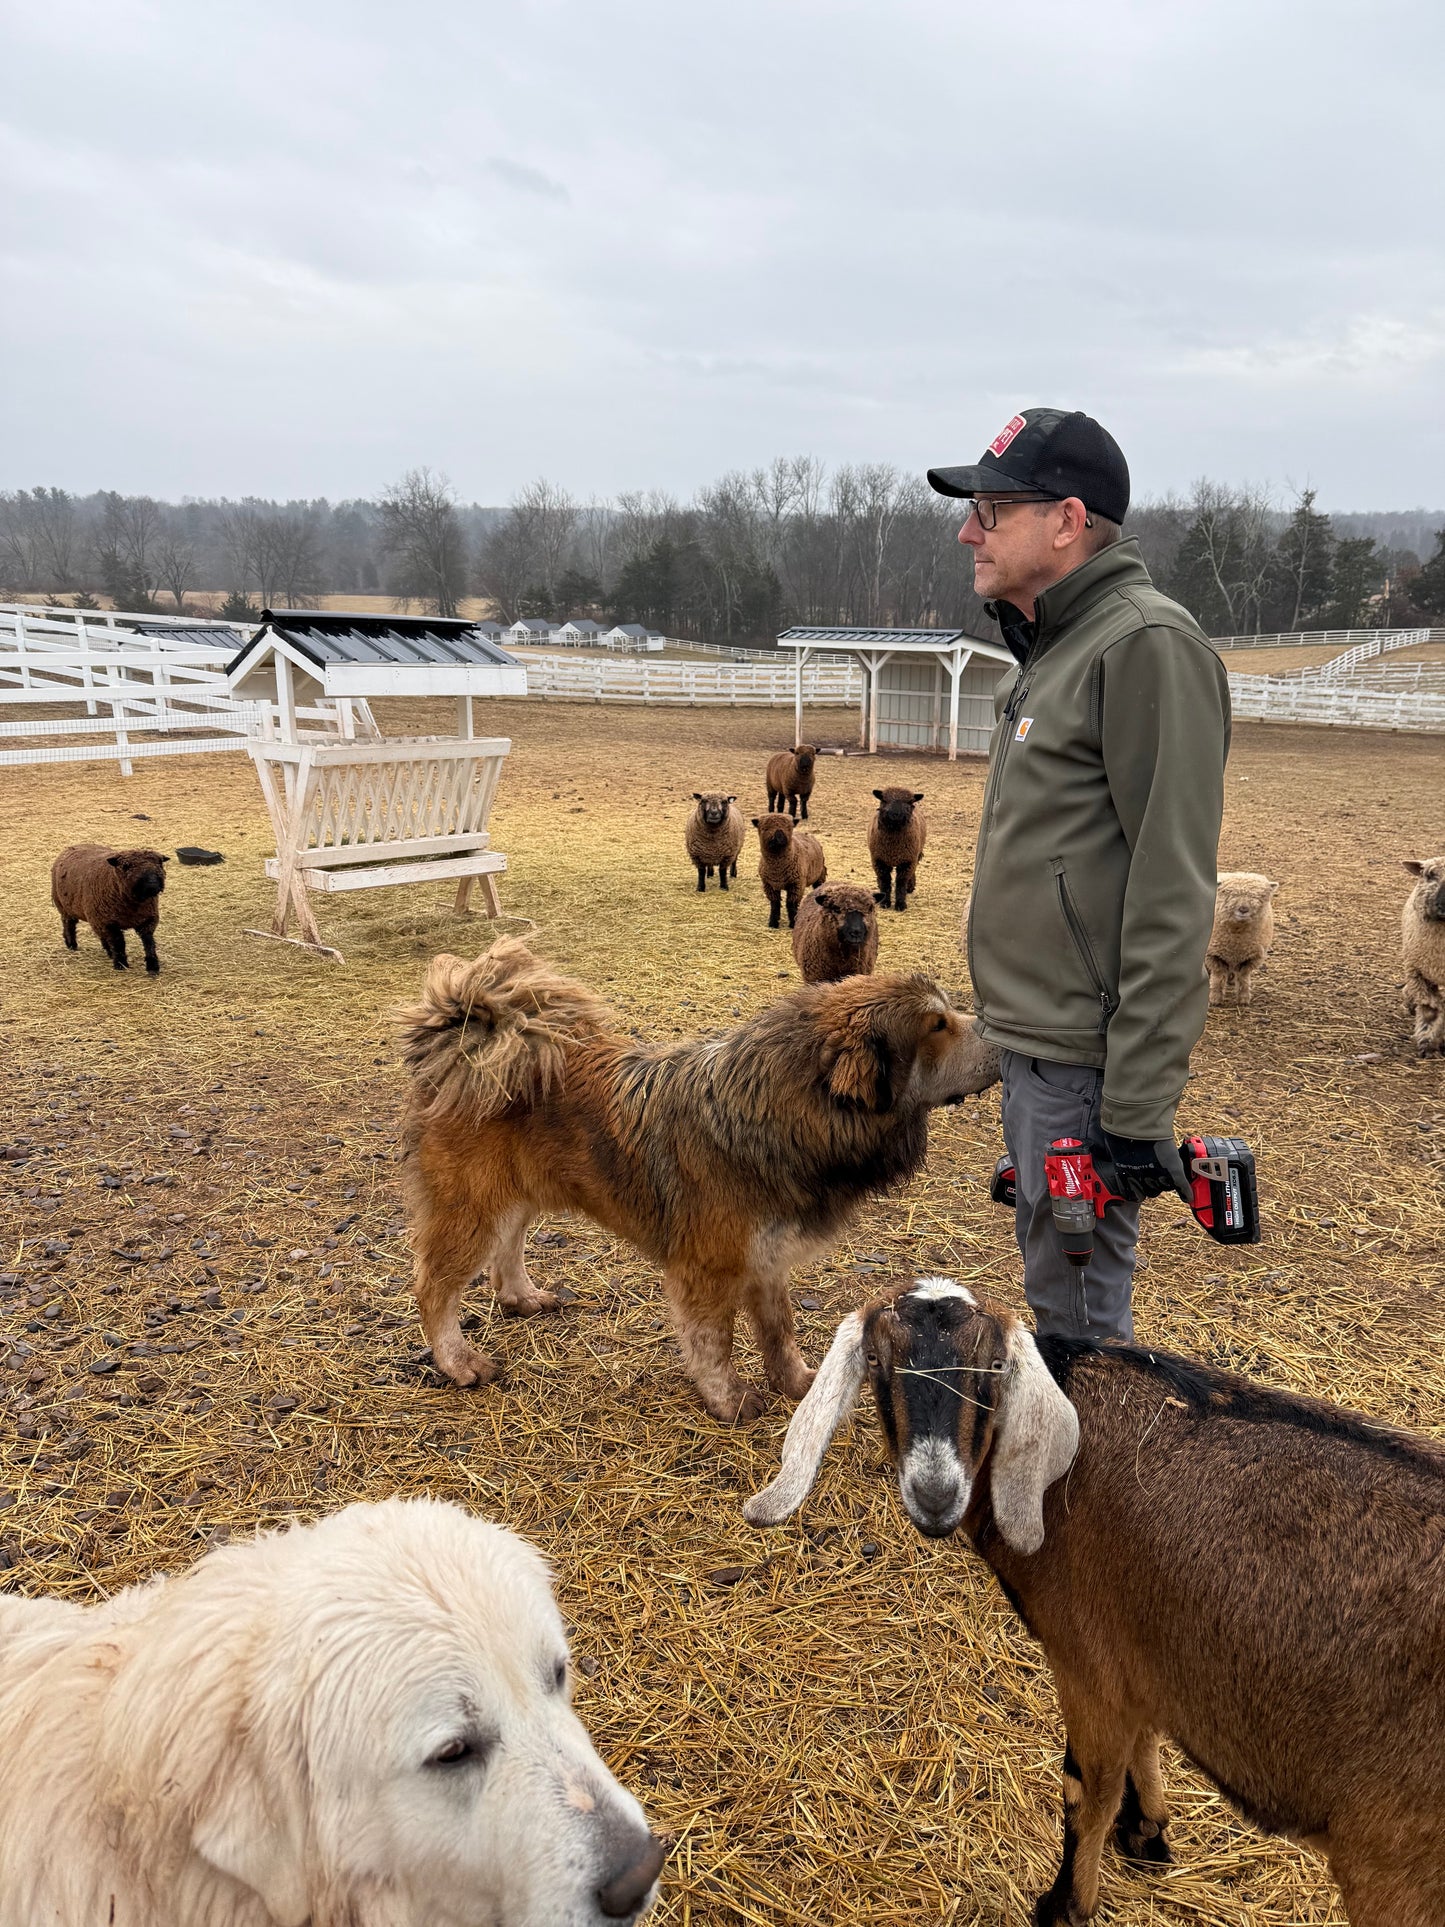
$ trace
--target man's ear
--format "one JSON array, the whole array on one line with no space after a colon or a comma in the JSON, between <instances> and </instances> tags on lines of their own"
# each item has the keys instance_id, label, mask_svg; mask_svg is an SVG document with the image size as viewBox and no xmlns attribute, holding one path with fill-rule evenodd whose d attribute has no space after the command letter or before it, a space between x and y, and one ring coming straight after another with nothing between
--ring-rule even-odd
<instances>
[{"instance_id":1,"label":"man's ear","mask_svg":"<svg viewBox=\"0 0 1445 1927\"><path fill-rule=\"evenodd\" d=\"M300 1789L288 1800L285 1789L276 1785L274 1801L269 1800L258 1767L239 1750L227 1754L217 1776L219 1782L212 1802L203 1808L192 1828L192 1843L198 1853L212 1866L258 1896L279 1927L305 1927L312 1914L305 1878Z\"/></svg>"}]
</instances>

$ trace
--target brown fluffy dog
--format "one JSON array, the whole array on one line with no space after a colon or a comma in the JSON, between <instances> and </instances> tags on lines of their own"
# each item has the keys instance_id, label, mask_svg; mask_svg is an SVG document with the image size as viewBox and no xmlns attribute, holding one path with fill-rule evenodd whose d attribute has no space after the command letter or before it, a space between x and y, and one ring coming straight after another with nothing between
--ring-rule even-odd
<instances>
[{"instance_id":1,"label":"brown fluffy dog","mask_svg":"<svg viewBox=\"0 0 1445 1927\"><path fill-rule=\"evenodd\" d=\"M726 1036L649 1047L613 1030L600 1000L507 938L471 962L444 954L433 960L422 1001L401 1014L406 1062L412 1077L403 1172L415 1247L415 1295L437 1367L464 1386L495 1376L494 1362L463 1339L458 1318L463 1288L483 1268L503 1309L516 1315L552 1309L557 1300L533 1287L522 1257L527 1223L542 1210L577 1210L629 1241L661 1267L685 1365L711 1414L730 1423L758 1416L764 1403L732 1367L733 1324L740 1309L751 1318L772 1388L798 1399L813 1379L798 1349L787 1286L790 1269L828 1244L861 1201L907 1180L925 1158L929 1111L996 1082L997 1058L934 982L920 975L856 978L794 992Z\"/></svg>"}]
</instances>

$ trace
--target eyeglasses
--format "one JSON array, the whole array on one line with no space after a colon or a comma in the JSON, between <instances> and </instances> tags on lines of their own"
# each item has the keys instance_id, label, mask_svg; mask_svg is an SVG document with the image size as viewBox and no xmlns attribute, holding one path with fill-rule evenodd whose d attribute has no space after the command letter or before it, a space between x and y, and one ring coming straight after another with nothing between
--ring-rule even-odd
<instances>
[{"instance_id":1,"label":"eyeglasses","mask_svg":"<svg viewBox=\"0 0 1445 1927\"><path fill-rule=\"evenodd\" d=\"M977 518L980 528L985 532L992 532L997 526L998 510L1003 507L1032 503L1050 503L1054 498L1037 496L1015 498L1001 497L974 497L971 502L971 512ZM1093 517L1086 514L1085 528L1094 527Z\"/></svg>"}]
</instances>

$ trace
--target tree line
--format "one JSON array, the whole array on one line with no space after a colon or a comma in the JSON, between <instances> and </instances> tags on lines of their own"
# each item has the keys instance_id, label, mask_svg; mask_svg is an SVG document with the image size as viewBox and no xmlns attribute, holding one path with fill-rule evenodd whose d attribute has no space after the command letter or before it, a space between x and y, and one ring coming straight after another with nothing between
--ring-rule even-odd
<instances>
[{"instance_id":1,"label":"tree line","mask_svg":"<svg viewBox=\"0 0 1445 1927\"><path fill-rule=\"evenodd\" d=\"M862 627L957 626L977 631L985 617L972 583L971 553L955 541L962 508L889 464L844 464L830 473L814 457L797 457L722 476L685 503L657 490L582 502L546 479L527 486L504 508L462 503L445 477L416 468L373 498L344 501L188 500L176 505L108 490L82 497L52 486L0 492L0 598L39 593L93 607L102 592L120 609L207 611L232 620L253 618L262 607L308 607L329 593L371 596L394 607L455 616L466 596L486 597L506 622L521 616L639 621L665 633L710 641L766 641L792 623ZM1128 518L1156 581L1215 635L1445 621L1445 517L1322 513L1310 488L1281 506L1267 491L1201 480L1188 496L1142 501Z\"/></svg>"}]
</instances>

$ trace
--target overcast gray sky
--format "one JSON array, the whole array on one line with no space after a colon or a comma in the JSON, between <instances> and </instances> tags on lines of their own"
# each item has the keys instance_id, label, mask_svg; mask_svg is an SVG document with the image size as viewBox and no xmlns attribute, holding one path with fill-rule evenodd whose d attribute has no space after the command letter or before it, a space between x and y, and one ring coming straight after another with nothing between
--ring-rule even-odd
<instances>
[{"instance_id":1,"label":"overcast gray sky","mask_svg":"<svg viewBox=\"0 0 1445 1927\"><path fill-rule=\"evenodd\" d=\"M540 473L582 494L660 485L683 494L724 470L794 453L923 467L972 459L1018 406L1038 401L1090 409L1120 437L1140 493L1186 488L1196 476L1318 486L1325 507L1365 509L1445 504L1444 9L1437 0L1245 0L731 0L715 8L661 0L220 0L9 0L0 102L0 487L45 481L161 494L368 495L414 463L446 470L466 498L497 502Z\"/></svg>"}]
</instances>

